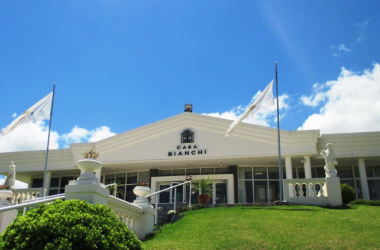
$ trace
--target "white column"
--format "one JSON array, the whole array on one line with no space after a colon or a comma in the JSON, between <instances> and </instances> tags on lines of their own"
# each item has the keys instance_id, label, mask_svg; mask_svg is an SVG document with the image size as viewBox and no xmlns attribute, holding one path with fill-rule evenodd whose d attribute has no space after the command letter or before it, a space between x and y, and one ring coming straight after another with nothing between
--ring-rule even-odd
<instances>
[{"instance_id":1,"label":"white column","mask_svg":"<svg viewBox=\"0 0 380 250\"><path fill-rule=\"evenodd\" d=\"M46 178L44 179L45 187L45 191L44 189L45 193L44 191L45 196L48 196L49 194L51 179L51 172L46 172Z\"/></svg>"},{"instance_id":2,"label":"white column","mask_svg":"<svg viewBox=\"0 0 380 250\"><path fill-rule=\"evenodd\" d=\"M366 173L365 162L363 158L359 158L358 161L359 172L360 176L361 188L362 194L362 198L366 200L370 200L368 185Z\"/></svg>"},{"instance_id":3,"label":"white column","mask_svg":"<svg viewBox=\"0 0 380 250\"><path fill-rule=\"evenodd\" d=\"M310 157L308 156L304 156L304 164L305 178L312 178L311 170L311 166Z\"/></svg>"},{"instance_id":4,"label":"white column","mask_svg":"<svg viewBox=\"0 0 380 250\"><path fill-rule=\"evenodd\" d=\"M292 164L291 157L287 157L289 156L285 157L285 161L286 173L286 179L293 179L292 170Z\"/></svg>"}]
</instances>

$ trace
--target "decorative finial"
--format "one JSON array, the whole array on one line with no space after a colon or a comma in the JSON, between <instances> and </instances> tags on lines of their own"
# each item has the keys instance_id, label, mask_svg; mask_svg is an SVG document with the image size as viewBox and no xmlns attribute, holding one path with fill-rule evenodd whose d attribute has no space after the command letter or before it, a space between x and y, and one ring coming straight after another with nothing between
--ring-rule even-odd
<instances>
[{"instance_id":1,"label":"decorative finial","mask_svg":"<svg viewBox=\"0 0 380 250\"><path fill-rule=\"evenodd\" d=\"M91 158L95 159L98 158L99 154L97 153L92 149L88 152L86 151L83 155L84 158Z\"/></svg>"}]
</instances>

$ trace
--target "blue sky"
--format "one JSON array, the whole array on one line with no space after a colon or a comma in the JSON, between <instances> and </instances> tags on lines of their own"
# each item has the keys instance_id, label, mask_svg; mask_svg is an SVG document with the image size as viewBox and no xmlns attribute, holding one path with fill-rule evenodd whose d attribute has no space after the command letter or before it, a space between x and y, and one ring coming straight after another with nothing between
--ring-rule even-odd
<instances>
[{"instance_id":1,"label":"blue sky","mask_svg":"<svg viewBox=\"0 0 380 250\"><path fill-rule=\"evenodd\" d=\"M274 77L274 62L278 61L278 70L281 122L281 128L286 130L309 129L320 129L322 133L360 132L380 130L380 69L380 31L379 1L180 1L176 0L156 1L0 1L0 82L2 96L0 100L0 127L5 128L21 113L52 91L54 81L56 86L52 127L51 148L63 148L74 142L95 141L164 119L183 112L185 103L193 103L195 113L234 119L249 105ZM0 137L0 152L41 149L46 148L47 121L22 125L9 135ZM276 127L274 108L245 120L259 125Z\"/></svg>"}]
</instances>

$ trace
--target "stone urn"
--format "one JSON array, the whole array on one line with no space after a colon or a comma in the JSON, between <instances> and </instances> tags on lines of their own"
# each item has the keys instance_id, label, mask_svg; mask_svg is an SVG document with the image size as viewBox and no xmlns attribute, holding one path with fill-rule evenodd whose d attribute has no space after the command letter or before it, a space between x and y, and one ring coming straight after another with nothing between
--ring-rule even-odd
<instances>
[{"instance_id":1,"label":"stone urn","mask_svg":"<svg viewBox=\"0 0 380 250\"><path fill-rule=\"evenodd\" d=\"M144 200L146 199L145 196L150 194L151 192L151 188L150 190L149 186L137 186L133 189L133 193L138 197L137 200Z\"/></svg>"},{"instance_id":2,"label":"stone urn","mask_svg":"<svg viewBox=\"0 0 380 250\"><path fill-rule=\"evenodd\" d=\"M6 189L2 189L1 191L0 189L0 207L7 206L9 205L9 201L6 199L13 197L13 191L11 190Z\"/></svg>"},{"instance_id":3,"label":"stone urn","mask_svg":"<svg viewBox=\"0 0 380 250\"><path fill-rule=\"evenodd\" d=\"M82 159L77 162L77 166L81 171L81 175L77 178L78 182L85 182L89 184L94 182L97 183L99 182L98 178L94 175L94 172L98 171L102 168L102 164L99 160L92 158L84 158L86 159Z\"/></svg>"}]
</instances>

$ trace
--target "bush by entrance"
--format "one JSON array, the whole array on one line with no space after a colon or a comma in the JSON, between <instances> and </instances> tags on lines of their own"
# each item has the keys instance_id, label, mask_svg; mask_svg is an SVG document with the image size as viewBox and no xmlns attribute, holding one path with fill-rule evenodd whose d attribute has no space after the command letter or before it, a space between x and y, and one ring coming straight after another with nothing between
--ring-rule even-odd
<instances>
[{"instance_id":1,"label":"bush by entrance","mask_svg":"<svg viewBox=\"0 0 380 250\"><path fill-rule=\"evenodd\" d=\"M0 249L60 249L143 249L142 242L115 215L106 205L92 205L85 201L73 200L65 201L59 200L48 205L44 204L40 205L36 208L31 210L24 216L19 216L7 228L0 237Z\"/></svg>"}]
</instances>

